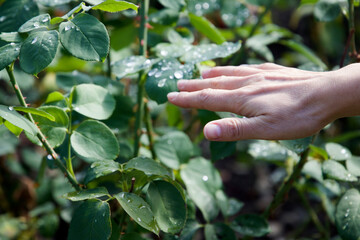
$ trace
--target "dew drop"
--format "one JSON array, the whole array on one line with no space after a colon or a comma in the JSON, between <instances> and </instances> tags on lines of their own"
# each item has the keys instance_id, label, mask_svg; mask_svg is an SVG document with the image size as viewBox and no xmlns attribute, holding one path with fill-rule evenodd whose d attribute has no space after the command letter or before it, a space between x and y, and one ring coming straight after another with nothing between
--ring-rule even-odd
<instances>
[{"instance_id":1,"label":"dew drop","mask_svg":"<svg viewBox=\"0 0 360 240\"><path fill-rule=\"evenodd\" d=\"M97 219L95 219L94 221L96 224L97 220Z\"/></svg>"},{"instance_id":2,"label":"dew drop","mask_svg":"<svg viewBox=\"0 0 360 240\"><path fill-rule=\"evenodd\" d=\"M162 74L161 72L156 72L155 77L155 78L159 78Z\"/></svg>"},{"instance_id":3,"label":"dew drop","mask_svg":"<svg viewBox=\"0 0 360 240\"><path fill-rule=\"evenodd\" d=\"M36 37L32 40L31 44L35 44L37 41L37 37Z\"/></svg>"},{"instance_id":4,"label":"dew drop","mask_svg":"<svg viewBox=\"0 0 360 240\"><path fill-rule=\"evenodd\" d=\"M13 111L14 109L11 105L10 107L9 105L8 110Z\"/></svg>"},{"instance_id":5,"label":"dew drop","mask_svg":"<svg viewBox=\"0 0 360 240\"><path fill-rule=\"evenodd\" d=\"M147 207L144 206L142 206L138 209L143 209Z\"/></svg>"},{"instance_id":6,"label":"dew drop","mask_svg":"<svg viewBox=\"0 0 360 240\"><path fill-rule=\"evenodd\" d=\"M41 21L44 23L48 22L50 20L47 18L45 18Z\"/></svg>"},{"instance_id":7,"label":"dew drop","mask_svg":"<svg viewBox=\"0 0 360 240\"><path fill-rule=\"evenodd\" d=\"M140 222L141 222L141 219L139 218L136 219Z\"/></svg>"},{"instance_id":8,"label":"dew drop","mask_svg":"<svg viewBox=\"0 0 360 240\"><path fill-rule=\"evenodd\" d=\"M19 51L21 49L18 47L14 49L16 50L14 51Z\"/></svg>"},{"instance_id":9,"label":"dew drop","mask_svg":"<svg viewBox=\"0 0 360 240\"><path fill-rule=\"evenodd\" d=\"M180 71L176 71L174 74L175 78L179 79L183 78L183 73Z\"/></svg>"},{"instance_id":10,"label":"dew drop","mask_svg":"<svg viewBox=\"0 0 360 240\"><path fill-rule=\"evenodd\" d=\"M104 213L102 215L104 218L106 214Z\"/></svg>"},{"instance_id":11,"label":"dew drop","mask_svg":"<svg viewBox=\"0 0 360 240\"><path fill-rule=\"evenodd\" d=\"M202 178L202 180L206 182L207 180L208 182L208 176L204 175Z\"/></svg>"},{"instance_id":12,"label":"dew drop","mask_svg":"<svg viewBox=\"0 0 360 240\"><path fill-rule=\"evenodd\" d=\"M5 16L1 16L0 18L0 22L1 22L5 21L7 17Z\"/></svg>"},{"instance_id":13,"label":"dew drop","mask_svg":"<svg viewBox=\"0 0 360 240\"><path fill-rule=\"evenodd\" d=\"M33 25L35 28L39 28L40 26L41 25L37 22L36 21Z\"/></svg>"},{"instance_id":14,"label":"dew drop","mask_svg":"<svg viewBox=\"0 0 360 240\"><path fill-rule=\"evenodd\" d=\"M167 56L168 55L168 51L164 50L161 50L160 53L161 56Z\"/></svg>"},{"instance_id":15,"label":"dew drop","mask_svg":"<svg viewBox=\"0 0 360 240\"><path fill-rule=\"evenodd\" d=\"M158 82L158 87L164 87L165 84L167 80L166 78L162 79Z\"/></svg>"},{"instance_id":16,"label":"dew drop","mask_svg":"<svg viewBox=\"0 0 360 240\"><path fill-rule=\"evenodd\" d=\"M79 111L80 110L79 107L75 107L74 109L75 111Z\"/></svg>"},{"instance_id":17,"label":"dew drop","mask_svg":"<svg viewBox=\"0 0 360 240\"><path fill-rule=\"evenodd\" d=\"M50 154L48 155L47 156L48 161L49 160L53 160L53 158L51 154Z\"/></svg>"},{"instance_id":18,"label":"dew drop","mask_svg":"<svg viewBox=\"0 0 360 240\"><path fill-rule=\"evenodd\" d=\"M69 26L65 26L65 31L67 31L71 29L71 27Z\"/></svg>"},{"instance_id":19,"label":"dew drop","mask_svg":"<svg viewBox=\"0 0 360 240\"><path fill-rule=\"evenodd\" d=\"M16 44L12 42L12 43L9 44L12 46L14 46Z\"/></svg>"}]
</instances>

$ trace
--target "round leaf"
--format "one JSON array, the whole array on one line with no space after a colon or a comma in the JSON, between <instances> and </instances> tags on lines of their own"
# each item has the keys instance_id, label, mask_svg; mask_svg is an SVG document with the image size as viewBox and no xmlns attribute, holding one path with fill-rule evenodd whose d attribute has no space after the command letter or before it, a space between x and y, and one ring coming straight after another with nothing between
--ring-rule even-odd
<instances>
[{"instance_id":1,"label":"round leaf","mask_svg":"<svg viewBox=\"0 0 360 240\"><path fill-rule=\"evenodd\" d=\"M324 21L326 22L335 20L339 15L341 11L341 8L339 4L339 1L335 0L320 0L315 4L314 13L315 17L320 21Z\"/></svg>"},{"instance_id":2,"label":"round leaf","mask_svg":"<svg viewBox=\"0 0 360 240\"><path fill-rule=\"evenodd\" d=\"M349 172L355 176L359 177L360 175L360 157L356 156L352 156L350 159L346 160L346 167Z\"/></svg>"},{"instance_id":3,"label":"round leaf","mask_svg":"<svg viewBox=\"0 0 360 240\"><path fill-rule=\"evenodd\" d=\"M357 177L356 177L346 170L344 166L338 162L333 160L328 160L324 162L323 161L322 169L325 175L326 175L330 178L341 181L355 182L357 181Z\"/></svg>"},{"instance_id":4,"label":"round leaf","mask_svg":"<svg viewBox=\"0 0 360 240\"><path fill-rule=\"evenodd\" d=\"M150 184L147 193L147 199L153 211L156 220L161 230L168 233L176 233L180 231L184 226L186 219L186 210L185 203L179 191L171 184L167 182L163 181L155 181Z\"/></svg>"},{"instance_id":5,"label":"round leaf","mask_svg":"<svg viewBox=\"0 0 360 240\"><path fill-rule=\"evenodd\" d=\"M29 20L25 23L19 28L18 32L21 33L29 32L36 29L46 29L49 27L50 23L50 15L48 14L41 14L43 15L36 16Z\"/></svg>"},{"instance_id":6,"label":"round leaf","mask_svg":"<svg viewBox=\"0 0 360 240\"><path fill-rule=\"evenodd\" d=\"M104 61L109 51L110 42L108 33L105 26L96 18L88 14L84 13L80 13L71 20L70 21L61 23L59 28L60 34L60 38L61 42L66 49L74 56L84 60L91 61Z\"/></svg>"},{"instance_id":7,"label":"round leaf","mask_svg":"<svg viewBox=\"0 0 360 240\"><path fill-rule=\"evenodd\" d=\"M118 201L122 207L127 213L130 217L134 219L134 221L144 228L148 230L153 232L158 235L159 233L159 228L154 217L154 215L148 203L147 203L140 197L135 194L122 192L116 195L115 196Z\"/></svg>"},{"instance_id":8,"label":"round leaf","mask_svg":"<svg viewBox=\"0 0 360 240\"><path fill-rule=\"evenodd\" d=\"M31 33L29 37L25 40L21 47L20 54L20 65L23 70L28 73L33 74L37 74L45 68L51 63L54 58L57 51L58 45L58 31L41 31L39 32L35 32Z\"/></svg>"},{"instance_id":9,"label":"round leaf","mask_svg":"<svg viewBox=\"0 0 360 240\"><path fill-rule=\"evenodd\" d=\"M113 160L118 156L119 152L119 146L118 142L116 138L110 129L104 124L100 122L92 120L87 120L81 124L73 133L71 136L71 145L77 155L85 160L89 162L100 160Z\"/></svg>"},{"instance_id":10,"label":"round leaf","mask_svg":"<svg viewBox=\"0 0 360 240\"><path fill-rule=\"evenodd\" d=\"M13 61L15 61L17 57L18 57L20 52L20 48L21 44L13 43L9 44L8 44L0 48L0 70L4 69L5 68L10 65Z\"/></svg>"},{"instance_id":11,"label":"round leaf","mask_svg":"<svg viewBox=\"0 0 360 240\"><path fill-rule=\"evenodd\" d=\"M81 204L74 212L73 217L71 221L68 235L68 239L71 240L85 239L90 240L109 239L111 235L111 229L110 208L108 203L97 200L88 200Z\"/></svg>"},{"instance_id":12,"label":"round leaf","mask_svg":"<svg viewBox=\"0 0 360 240\"><path fill-rule=\"evenodd\" d=\"M73 91L73 100L72 105L74 110L79 113L88 117L100 120L105 120L111 116L115 108L115 104L116 104L115 100L109 92L105 88L92 84L83 84L76 86Z\"/></svg>"},{"instance_id":13,"label":"round leaf","mask_svg":"<svg viewBox=\"0 0 360 240\"><path fill-rule=\"evenodd\" d=\"M359 239L360 233L360 224L359 226L360 218L360 192L356 189L349 189L343 196L340 200L337 206L335 218L336 220L336 225L338 232L343 240L355 240Z\"/></svg>"},{"instance_id":14,"label":"round leaf","mask_svg":"<svg viewBox=\"0 0 360 240\"><path fill-rule=\"evenodd\" d=\"M348 149L344 147L339 144L335 143L327 143L325 146L325 148L328 153L330 158L337 161L343 161L351 158L351 153Z\"/></svg>"},{"instance_id":15,"label":"round leaf","mask_svg":"<svg viewBox=\"0 0 360 240\"><path fill-rule=\"evenodd\" d=\"M142 157L140 157L134 158L127 162L125 168L126 170L131 169L135 169L143 172L148 176L166 176L171 177L171 176L168 170L157 162L149 158L140 156Z\"/></svg>"},{"instance_id":16,"label":"round leaf","mask_svg":"<svg viewBox=\"0 0 360 240\"><path fill-rule=\"evenodd\" d=\"M85 185L97 178L103 177L104 176L109 175L120 170L120 164L114 161L110 161L108 160L106 161L99 161L92 163L90 169L89 167L84 180Z\"/></svg>"},{"instance_id":17,"label":"round leaf","mask_svg":"<svg viewBox=\"0 0 360 240\"><path fill-rule=\"evenodd\" d=\"M96 9L104 11L113 13L123 11L128 9L132 9L136 11L137 13L138 7L138 6L132 3L124 1L112 0L107 0L93 7L92 8L92 9Z\"/></svg>"},{"instance_id":18,"label":"round leaf","mask_svg":"<svg viewBox=\"0 0 360 240\"><path fill-rule=\"evenodd\" d=\"M266 220L266 219L261 216L250 214L244 214L246 215L241 215L234 220L232 224L232 228L237 232L245 236L258 237L264 236L265 235L270 232L270 229Z\"/></svg>"}]
</instances>

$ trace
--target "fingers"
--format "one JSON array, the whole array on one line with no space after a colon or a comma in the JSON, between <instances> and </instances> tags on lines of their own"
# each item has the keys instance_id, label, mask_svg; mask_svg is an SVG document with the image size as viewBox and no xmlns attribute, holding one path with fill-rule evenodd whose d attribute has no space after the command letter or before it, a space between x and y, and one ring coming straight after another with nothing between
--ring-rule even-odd
<instances>
[{"instance_id":1,"label":"fingers","mask_svg":"<svg viewBox=\"0 0 360 240\"><path fill-rule=\"evenodd\" d=\"M255 117L251 118L226 118L210 122L204 128L204 134L207 139L213 141L233 141L249 139L265 139L266 137L265 135L261 135L266 132L261 123L260 117Z\"/></svg>"},{"instance_id":2,"label":"fingers","mask_svg":"<svg viewBox=\"0 0 360 240\"><path fill-rule=\"evenodd\" d=\"M233 91L227 90L211 89L207 88L209 89L204 89L200 91L190 92L172 92L167 95L168 99L171 103L184 108L193 108L204 109L212 111L220 111L237 112L237 111L241 105L240 101L244 96L234 89Z\"/></svg>"}]
</instances>

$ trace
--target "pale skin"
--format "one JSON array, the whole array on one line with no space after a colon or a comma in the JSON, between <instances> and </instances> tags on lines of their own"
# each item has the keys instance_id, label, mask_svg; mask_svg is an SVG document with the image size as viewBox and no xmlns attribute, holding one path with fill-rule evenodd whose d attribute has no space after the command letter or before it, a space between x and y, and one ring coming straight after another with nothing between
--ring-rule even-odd
<instances>
[{"instance_id":1,"label":"pale skin","mask_svg":"<svg viewBox=\"0 0 360 240\"><path fill-rule=\"evenodd\" d=\"M353 64L338 70L326 72L314 72L285 67L275 64L268 63L259 65L248 65L215 67L202 73L203 79L178 81L178 88L180 92L173 92L168 94L168 99L171 103L184 108L193 108L224 112L232 112L247 118L228 118L209 122L204 128L204 136L211 141L232 141L250 139L261 139L274 140L295 139L314 135L331 122L339 118L360 115L360 64Z\"/></svg>"}]
</instances>

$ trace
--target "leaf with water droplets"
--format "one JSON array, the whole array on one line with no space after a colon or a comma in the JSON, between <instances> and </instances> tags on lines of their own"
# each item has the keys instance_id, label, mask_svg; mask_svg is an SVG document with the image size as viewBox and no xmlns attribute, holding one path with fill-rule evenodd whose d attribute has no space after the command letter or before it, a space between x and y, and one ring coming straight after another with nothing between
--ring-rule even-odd
<instances>
[{"instance_id":1,"label":"leaf with water droplets","mask_svg":"<svg viewBox=\"0 0 360 240\"><path fill-rule=\"evenodd\" d=\"M106 160L108 161L98 161L91 164L90 168L88 168L84 181L85 184L87 184L92 181L98 178L112 174L117 172L118 174L120 170L120 164L114 161Z\"/></svg>"},{"instance_id":2,"label":"leaf with water droplets","mask_svg":"<svg viewBox=\"0 0 360 240\"><path fill-rule=\"evenodd\" d=\"M190 12L195 14L198 15L198 16L207 14L219 9L220 9L221 3L221 1L219 0L199 0L195 1L187 1L187 8L189 11Z\"/></svg>"},{"instance_id":3,"label":"leaf with water droplets","mask_svg":"<svg viewBox=\"0 0 360 240\"><path fill-rule=\"evenodd\" d=\"M355 182L357 181L357 177L348 172L343 165L336 161L332 160L327 160L323 162L322 167L323 173L329 178L335 179L335 180L351 182Z\"/></svg>"},{"instance_id":4,"label":"leaf with water droplets","mask_svg":"<svg viewBox=\"0 0 360 240\"><path fill-rule=\"evenodd\" d=\"M6 120L12 124L20 128L34 136L36 136L38 132L38 129L35 124L34 124L27 119L12 108L11 107L9 108L8 106L0 105L0 117Z\"/></svg>"},{"instance_id":5,"label":"leaf with water droplets","mask_svg":"<svg viewBox=\"0 0 360 240\"><path fill-rule=\"evenodd\" d=\"M16 43L13 44L8 44L0 48L0 70L4 69L5 68L11 64L13 62L14 62L19 55L20 51L20 48L21 44Z\"/></svg>"},{"instance_id":6,"label":"leaf with water droplets","mask_svg":"<svg viewBox=\"0 0 360 240\"><path fill-rule=\"evenodd\" d=\"M150 98L160 104L167 102L167 94L174 91L177 91L177 81L181 79L191 79L193 75L193 64L187 64L183 65L175 59L163 59L153 65L152 69L148 73L146 83L145 85L146 91Z\"/></svg>"},{"instance_id":7,"label":"leaf with water droplets","mask_svg":"<svg viewBox=\"0 0 360 240\"><path fill-rule=\"evenodd\" d=\"M144 172L147 176L151 177L152 176L164 176L171 177L171 175L168 170L157 162L152 159L145 157L137 157L132 159L126 163L125 168L127 170L135 169Z\"/></svg>"},{"instance_id":8,"label":"leaf with water droplets","mask_svg":"<svg viewBox=\"0 0 360 240\"><path fill-rule=\"evenodd\" d=\"M252 143L251 142L249 149L248 148L248 153L257 160L274 161L284 161L287 159L288 155L288 150L284 147L277 143L272 141L259 140Z\"/></svg>"},{"instance_id":9,"label":"leaf with water droplets","mask_svg":"<svg viewBox=\"0 0 360 240\"><path fill-rule=\"evenodd\" d=\"M325 145L325 148L331 159L338 161L344 161L351 158L352 155L350 151L346 148L339 144L330 142Z\"/></svg>"},{"instance_id":10,"label":"leaf with water droplets","mask_svg":"<svg viewBox=\"0 0 360 240\"><path fill-rule=\"evenodd\" d=\"M186 219L186 205L180 193L175 186L168 182L164 181L155 181L150 184L147 193L147 199L152 209L156 220L161 230L168 233L176 233L180 231L184 226Z\"/></svg>"},{"instance_id":11,"label":"leaf with water droplets","mask_svg":"<svg viewBox=\"0 0 360 240\"><path fill-rule=\"evenodd\" d=\"M20 65L23 70L28 73L33 74L37 74L49 65L53 60L56 54L59 42L58 37L58 32L54 30L52 31L46 31L32 32L29 36L24 42L21 47L20 54Z\"/></svg>"},{"instance_id":12,"label":"leaf with water droplets","mask_svg":"<svg viewBox=\"0 0 360 240\"><path fill-rule=\"evenodd\" d=\"M336 221L336 226L339 234L343 240L358 240L360 235L360 224L359 226L360 218L360 192L356 189L348 189L345 193L340 200L337 206L336 211L335 217Z\"/></svg>"},{"instance_id":13,"label":"leaf with water droplets","mask_svg":"<svg viewBox=\"0 0 360 240\"><path fill-rule=\"evenodd\" d=\"M224 22L227 26L231 28L238 27L242 26L250 15L250 12L248 8L243 4L238 1L228 0L223 0L223 5L221 9L221 17Z\"/></svg>"},{"instance_id":14,"label":"leaf with water droplets","mask_svg":"<svg viewBox=\"0 0 360 240\"><path fill-rule=\"evenodd\" d=\"M323 181L322 168L321 164L319 161L315 160L310 160L306 162L302 170L302 173L311 177L321 182Z\"/></svg>"},{"instance_id":15,"label":"leaf with water droplets","mask_svg":"<svg viewBox=\"0 0 360 240\"><path fill-rule=\"evenodd\" d=\"M360 175L360 157L358 156L352 156L351 158L346 160L346 167L349 172L355 176L359 177Z\"/></svg>"},{"instance_id":16,"label":"leaf with water droplets","mask_svg":"<svg viewBox=\"0 0 360 240\"><path fill-rule=\"evenodd\" d=\"M66 49L74 56L81 59L88 61L104 61L109 51L110 43L109 36L105 26L96 18L91 15L84 13L80 13L68 22L61 23L59 27L60 37L61 42L65 49Z\"/></svg>"},{"instance_id":17,"label":"leaf with water droplets","mask_svg":"<svg viewBox=\"0 0 360 240\"><path fill-rule=\"evenodd\" d=\"M81 201L90 199L94 199L107 196L110 197L110 196L106 188L104 187L97 187L99 188L89 189L85 189L80 191L72 192L65 194L63 197L72 201Z\"/></svg>"},{"instance_id":18,"label":"leaf with water droplets","mask_svg":"<svg viewBox=\"0 0 360 240\"><path fill-rule=\"evenodd\" d=\"M84 202L75 210L71 221L68 235L68 239L71 240L87 239L88 240L109 239L111 235L111 227L110 208L109 203L98 200L92 199Z\"/></svg>"},{"instance_id":19,"label":"leaf with water droplets","mask_svg":"<svg viewBox=\"0 0 360 240\"><path fill-rule=\"evenodd\" d=\"M312 141L312 137L306 137L308 138L304 138L292 140L283 140L279 141L281 145L285 146L285 147L294 152L298 154L300 154L306 150L308 148Z\"/></svg>"},{"instance_id":20,"label":"leaf with water droplets","mask_svg":"<svg viewBox=\"0 0 360 240\"><path fill-rule=\"evenodd\" d=\"M231 227L237 232L245 236L256 237L260 237L265 235L269 233L270 229L268 224L265 218L261 216L252 214L246 214L238 216L233 222L232 221Z\"/></svg>"},{"instance_id":21,"label":"leaf with water droplets","mask_svg":"<svg viewBox=\"0 0 360 240\"><path fill-rule=\"evenodd\" d=\"M71 136L71 145L77 155L82 159L88 162L92 162L102 160L112 160L116 158L119 154L119 145L117 140L115 136L111 130L103 123L98 121L92 120L86 120L80 124L78 128L75 130Z\"/></svg>"},{"instance_id":22,"label":"leaf with water droplets","mask_svg":"<svg viewBox=\"0 0 360 240\"><path fill-rule=\"evenodd\" d=\"M129 216L134 219L134 221L144 228L158 235L160 230L158 226L153 213L148 203L143 200L142 198L137 195L132 193L123 192L121 193L114 195L122 207Z\"/></svg>"},{"instance_id":23,"label":"leaf with water droplets","mask_svg":"<svg viewBox=\"0 0 360 240\"><path fill-rule=\"evenodd\" d=\"M116 76L116 77L120 79L128 75L132 74L137 73L140 71L150 68L153 63L154 62L148 59L143 56L131 56L120 60L113 63L112 64L112 68L113 72Z\"/></svg>"},{"instance_id":24,"label":"leaf with water droplets","mask_svg":"<svg viewBox=\"0 0 360 240\"><path fill-rule=\"evenodd\" d=\"M51 19L49 14L41 14L41 15L34 17L29 20L20 27L18 31L20 33L24 33L29 32L33 30L46 29L49 27L50 23L50 19Z\"/></svg>"},{"instance_id":25,"label":"leaf with water droplets","mask_svg":"<svg viewBox=\"0 0 360 240\"><path fill-rule=\"evenodd\" d=\"M137 12L138 10L138 6L132 3L126 1L110 0L106 0L102 2L91 8L95 10L100 10L113 13L123 11L129 9L131 9Z\"/></svg>"},{"instance_id":26,"label":"leaf with water droplets","mask_svg":"<svg viewBox=\"0 0 360 240\"><path fill-rule=\"evenodd\" d=\"M205 159L199 157L192 160L186 165L182 168L180 173L190 197L199 208L207 221L210 221L216 217L219 213L219 209L215 195L218 190L222 189L222 183L220 175L218 171L214 167L211 162Z\"/></svg>"},{"instance_id":27,"label":"leaf with water droplets","mask_svg":"<svg viewBox=\"0 0 360 240\"><path fill-rule=\"evenodd\" d=\"M72 1L73 0L37 0L39 3L43 5L48 7L52 7L66 4Z\"/></svg>"},{"instance_id":28,"label":"leaf with water droplets","mask_svg":"<svg viewBox=\"0 0 360 240\"><path fill-rule=\"evenodd\" d=\"M18 32L8 32L10 33L2 32L4 33L0 33L0 40L2 40L6 42L14 43L18 43L23 42L24 39L22 37Z\"/></svg>"}]
</instances>

